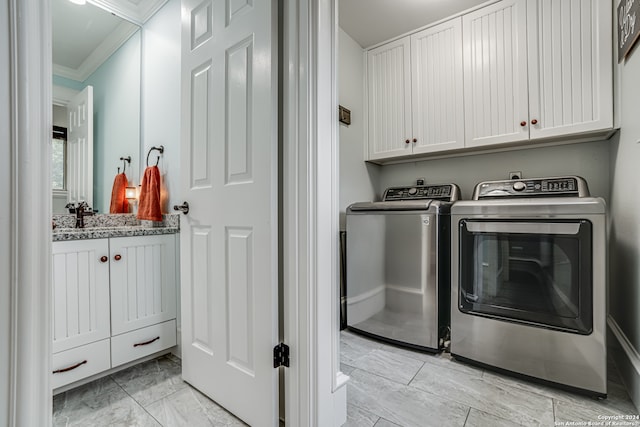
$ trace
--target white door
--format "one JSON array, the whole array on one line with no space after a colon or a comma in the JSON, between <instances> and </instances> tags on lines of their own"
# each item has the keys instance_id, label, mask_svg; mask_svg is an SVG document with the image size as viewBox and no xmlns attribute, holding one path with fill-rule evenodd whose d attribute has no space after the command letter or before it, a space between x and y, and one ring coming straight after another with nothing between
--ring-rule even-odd
<instances>
[{"instance_id":1,"label":"white door","mask_svg":"<svg viewBox=\"0 0 640 427\"><path fill-rule=\"evenodd\" d=\"M182 125L181 144L182 196L189 204L189 214L181 216L181 258L183 379L191 384L253 427L278 425L278 395L277 370L273 368L273 349L278 339L278 284L277 257L278 243L277 178L278 174L277 119L277 13L275 1L211 0L182 0Z\"/></svg>"},{"instance_id":2,"label":"white door","mask_svg":"<svg viewBox=\"0 0 640 427\"><path fill-rule=\"evenodd\" d=\"M413 143L413 154L446 150L464 147L463 71L462 58L462 18L456 18L444 23L411 35L412 99L412 136L417 141Z\"/></svg>"},{"instance_id":3,"label":"white door","mask_svg":"<svg viewBox=\"0 0 640 427\"><path fill-rule=\"evenodd\" d=\"M411 94L410 37L405 37L399 40L392 42L371 50L367 54L368 104L368 132L369 160L381 159L412 154L413 139L411 125Z\"/></svg>"},{"instance_id":4,"label":"white door","mask_svg":"<svg viewBox=\"0 0 640 427\"><path fill-rule=\"evenodd\" d=\"M529 139L529 115L528 110L526 0L504 0L463 16L464 93L465 111L465 130L466 146L475 147Z\"/></svg>"},{"instance_id":5,"label":"white door","mask_svg":"<svg viewBox=\"0 0 640 427\"><path fill-rule=\"evenodd\" d=\"M86 201L93 208L93 86L87 86L71 100L67 106L68 122L67 161L67 180L68 202Z\"/></svg>"},{"instance_id":6,"label":"white door","mask_svg":"<svg viewBox=\"0 0 640 427\"><path fill-rule=\"evenodd\" d=\"M612 128L613 118L611 35L612 31L611 3L599 0L545 1L529 1L528 6L529 75L531 138L545 138Z\"/></svg>"}]
</instances>

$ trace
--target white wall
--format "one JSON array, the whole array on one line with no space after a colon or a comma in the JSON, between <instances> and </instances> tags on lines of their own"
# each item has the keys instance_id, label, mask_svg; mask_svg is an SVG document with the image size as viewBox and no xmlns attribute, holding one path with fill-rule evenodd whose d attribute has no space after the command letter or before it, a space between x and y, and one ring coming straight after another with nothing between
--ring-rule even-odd
<instances>
[{"instance_id":1,"label":"white wall","mask_svg":"<svg viewBox=\"0 0 640 427\"><path fill-rule=\"evenodd\" d=\"M614 55L614 74L618 76L617 104L621 129L612 142L611 149L611 199L609 204L611 212L609 266L609 315L620 328L621 347L615 338L609 342L615 356L614 358L636 407L640 407L640 361L638 354L640 347L640 193L637 186L640 181L640 85L637 80L640 75L640 50L637 45L625 62L617 65L617 55ZM613 1L614 11L620 1ZM621 350L626 346L626 351Z\"/></svg>"},{"instance_id":2,"label":"white wall","mask_svg":"<svg viewBox=\"0 0 640 427\"><path fill-rule=\"evenodd\" d=\"M340 123L339 132L339 159L340 167L339 188L340 228L345 229L345 208L352 203L360 201L370 201L376 198L378 191L376 187L380 166L364 163L365 143L365 110L364 106L365 74L365 55L363 49L346 33L340 28L338 42L338 92L339 104L351 111L351 126Z\"/></svg>"},{"instance_id":3,"label":"white wall","mask_svg":"<svg viewBox=\"0 0 640 427\"><path fill-rule=\"evenodd\" d=\"M12 207L11 182L11 156L10 131L11 127L9 110L10 106L9 97L4 95L10 93L10 63L9 42L10 38L9 23L9 7L8 0L0 0L0 93L4 94L0 97L0 153L4 153L0 157L0 235L5 237L0 238L0 288L0 425L5 426L9 425L9 395L10 373L9 369L11 349L10 330L11 321L10 298L10 286L13 270L11 266L12 261L10 236L11 236L11 217Z\"/></svg>"},{"instance_id":4,"label":"white wall","mask_svg":"<svg viewBox=\"0 0 640 427\"><path fill-rule=\"evenodd\" d=\"M380 180L381 188L414 184L417 177L425 178L427 183L456 183L461 187L463 199L469 199L476 184L484 180L507 179L509 171L521 171L524 177L536 177L566 175L579 175L586 179L592 195L609 199L609 141L580 143L550 147L523 149L498 153L470 155L458 157L382 166Z\"/></svg>"},{"instance_id":5,"label":"white wall","mask_svg":"<svg viewBox=\"0 0 640 427\"><path fill-rule=\"evenodd\" d=\"M142 126L141 172L144 168L149 147L163 145L165 150L159 165L168 193L169 198L163 207L165 213L174 205L182 203L179 192L180 178L180 93L181 65L180 41L181 33L180 0L170 0L143 26L142 49ZM156 150L149 158L150 164L155 164Z\"/></svg>"}]
</instances>

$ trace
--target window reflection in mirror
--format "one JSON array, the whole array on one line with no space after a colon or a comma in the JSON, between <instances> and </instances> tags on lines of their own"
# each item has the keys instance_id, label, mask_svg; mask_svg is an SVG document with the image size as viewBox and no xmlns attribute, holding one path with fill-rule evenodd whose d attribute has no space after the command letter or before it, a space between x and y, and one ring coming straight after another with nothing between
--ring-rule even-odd
<instances>
[{"instance_id":1,"label":"window reflection in mirror","mask_svg":"<svg viewBox=\"0 0 640 427\"><path fill-rule=\"evenodd\" d=\"M66 127L56 126L54 124L52 139L52 188L54 190L62 191L66 189L66 151L67 131Z\"/></svg>"}]
</instances>

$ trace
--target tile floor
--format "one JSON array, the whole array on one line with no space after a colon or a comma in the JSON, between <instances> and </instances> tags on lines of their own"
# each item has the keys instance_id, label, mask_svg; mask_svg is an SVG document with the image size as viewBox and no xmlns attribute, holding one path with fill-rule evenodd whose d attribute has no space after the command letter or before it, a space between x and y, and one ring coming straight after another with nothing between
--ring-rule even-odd
<instances>
[{"instance_id":1,"label":"tile floor","mask_svg":"<svg viewBox=\"0 0 640 427\"><path fill-rule=\"evenodd\" d=\"M639 414L625 390L614 365L610 363L608 369L608 398L601 401L491 372L455 361L448 354L434 355L417 352L385 344L344 330L341 334L341 370L351 377L347 390L348 427L386 427L393 426L412 427L443 426L478 427L544 426L574 425L587 425L603 420L598 416ZM639 422L627 424L640 426Z\"/></svg>"},{"instance_id":2,"label":"tile floor","mask_svg":"<svg viewBox=\"0 0 640 427\"><path fill-rule=\"evenodd\" d=\"M136 365L127 369L58 395L53 397L53 423L54 427L69 426L95 427L104 426L176 427L223 426L247 426L245 424L190 386L181 379L181 370L180 359L170 355Z\"/></svg>"},{"instance_id":3,"label":"tile floor","mask_svg":"<svg viewBox=\"0 0 640 427\"><path fill-rule=\"evenodd\" d=\"M452 360L447 354L433 355L412 351L378 342L344 330L341 335L341 370L352 377L347 387L347 427L409 427L448 426L471 427L554 426L572 421L580 425L601 421L598 416L639 414L621 383L615 366L609 365L609 398L600 401L490 372ZM174 427L223 426L245 426L242 422L181 380L180 359L170 356L162 356L53 397L54 426L156 426Z\"/></svg>"}]
</instances>

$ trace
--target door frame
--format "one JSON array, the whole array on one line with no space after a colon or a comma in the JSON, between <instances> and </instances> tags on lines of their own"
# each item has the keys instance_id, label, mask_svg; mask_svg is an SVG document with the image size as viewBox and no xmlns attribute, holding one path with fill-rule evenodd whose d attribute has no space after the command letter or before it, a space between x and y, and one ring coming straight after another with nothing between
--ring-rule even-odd
<instances>
[{"instance_id":1,"label":"door frame","mask_svg":"<svg viewBox=\"0 0 640 427\"><path fill-rule=\"evenodd\" d=\"M284 340L291 348L291 367L285 370L285 415L288 425L311 426L340 426L346 419L346 376L339 371L338 284L338 178L336 100L337 14L336 0L302 0L298 2L282 2L284 64L291 65L283 71L283 137L282 256L283 262ZM9 23L0 30L9 46L0 45L0 55L10 60L0 62L0 84L8 83L9 96L0 100L0 109L7 112L9 139L1 142L10 158L11 170L1 188L0 230L10 230L6 244L0 245L0 254L9 268L0 272L1 283L8 283L9 299L0 299L0 307L10 325L0 324L0 361L7 362L8 375L0 377L0 395L9 397L0 406L0 424L11 426L28 425L52 425L50 306L51 221L50 172L50 146L41 142L49 140L52 118L51 12L49 0L0 0L0 22Z\"/></svg>"}]
</instances>

